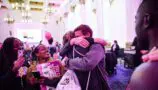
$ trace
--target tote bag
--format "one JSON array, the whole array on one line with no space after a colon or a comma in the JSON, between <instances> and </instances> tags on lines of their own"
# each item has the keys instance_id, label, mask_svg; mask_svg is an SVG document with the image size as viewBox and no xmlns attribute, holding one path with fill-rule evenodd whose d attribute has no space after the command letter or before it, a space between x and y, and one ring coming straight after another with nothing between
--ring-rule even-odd
<instances>
[{"instance_id":1,"label":"tote bag","mask_svg":"<svg viewBox=\"0 0 158 90\"><path fill-rule=\"evenodd\" d=\"M59 82L56 88L56 90L81 90L81 88L77 77L75 73L73 72L75 71L69 70L63 75L63 76L61 80Z\"/></svg>"}]
</instances>

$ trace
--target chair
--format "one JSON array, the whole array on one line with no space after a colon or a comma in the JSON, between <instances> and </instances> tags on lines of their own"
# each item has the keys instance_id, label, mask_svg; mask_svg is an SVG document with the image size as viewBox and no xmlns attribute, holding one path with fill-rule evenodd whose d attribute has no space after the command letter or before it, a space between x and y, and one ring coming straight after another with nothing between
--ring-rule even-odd
<instances>
[{"instance_id":1,"label":"chair","mask_svg":"<svg viewBox=\"0 0 158 90\"><path fill-rule=\"evenodd\" d=\"M116 74L116 70L117 58L115 54L111 52L108 52L105 54L106 56L105 60L106 64L106 70L109 75L112 75L113 73Z\"/></svg>"}]
</instances>

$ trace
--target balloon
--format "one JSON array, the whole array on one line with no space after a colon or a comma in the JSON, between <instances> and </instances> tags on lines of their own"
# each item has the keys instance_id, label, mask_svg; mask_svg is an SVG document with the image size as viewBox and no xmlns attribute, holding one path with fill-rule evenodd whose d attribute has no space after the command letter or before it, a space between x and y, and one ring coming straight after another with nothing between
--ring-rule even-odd
<instances>
[{"instance_id":1,"label":"balloon","mask_svg":"<svg viewBox=\"0 0 158 90\"><path fill-rule=\"evenodd\" d=\"M46 32L45 34L45 38L48 40L52 38L52 36L50 32Z\"/></svg>"}]
</instances>

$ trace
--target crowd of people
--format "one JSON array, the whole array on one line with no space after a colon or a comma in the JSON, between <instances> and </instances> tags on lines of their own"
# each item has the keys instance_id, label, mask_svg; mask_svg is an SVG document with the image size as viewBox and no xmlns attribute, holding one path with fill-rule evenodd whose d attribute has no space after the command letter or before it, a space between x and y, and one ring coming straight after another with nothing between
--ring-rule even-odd
<instances>
[{"instance_id":1,"label":"crowd of people","mask_svg":"<svg viewBox=\"0 0 158 90\"><path fill-rule=\"evenodd\" d=\"M2 44L0 44L0 90L62 90L57 86L69 69L74 72L76 76L79 83L80 90L111 90L108 84L107 76L108 76L105 66L105 55L106 51L104 46L108 44L105 40L98 38L93 38L93 32L91 28L87 25L82 24L77 27L72 31L67 32L63 37L63 41L62 46L57 42L53 46L53 37L48 39L49 46L42 44L42 40L38 45L31 48L25 43L14 37L10 37L6 38ZM142 57L138 57L142 59L144 63L137 67L132 75L126 90L158 90L158 70L155 69L157 68L158 54L157 46L158 42L158 29L157 25L158 23L158 0L143 0L138 9L136 16L136 35L137 33L136 44L137 48L136 53L144 54ZM116 40L115 41L110 50L115 53L116 56L118 56L118 52L120 48ZM66 85L71 81L66 78L63 85ZM71 90L69 86L69 89L61 89L64 90ZM146 50L146 52L142 53L142 50Z\"/></svg>"},{"instance_id":2,"label":"crowd of people","mask_svg":"<svg viewBox=\"0 0 158 90\"><path fill-rule=\"evenodd\" d=\"M63 46L61 49L59 44L55 42L55 46L52 45L53 41L53 37L52 37L48 40L49 46L50 47L48 47L40 42L39 45L30 48L28 44L25 41L24 43L17 38L11 37L9 37L3 42L2 47L0 51L0 89L3 90L8 90L12 89L17 90L54 90L57 86L64 74L67 70L73 70L75 73L77 77L80 84L81 89L84 90L90 90L94 89L99 90L108 90L109 88L107 81L107 77L106 79L107 74L105 70L104 56L105 52L104 45L106 45L106 41L103 40L98 38L93 38L93 32L89 26L87 25L80 25L73 31L67 32L63 37ZM50 62L55 62L60 69L60 74L57 76L52 76L55 74L51 74L51 78L45 73L50 73L51 71L40 71L38 67L48 63ZM91 72L89 84L87 87L89 72Z\"/></svg>"}]
</instances>

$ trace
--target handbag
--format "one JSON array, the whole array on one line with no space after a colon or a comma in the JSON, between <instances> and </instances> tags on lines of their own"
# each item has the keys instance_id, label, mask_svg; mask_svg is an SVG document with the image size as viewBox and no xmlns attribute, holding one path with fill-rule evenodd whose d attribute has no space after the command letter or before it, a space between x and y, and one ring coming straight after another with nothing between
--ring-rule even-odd
<instances>
[{"instance_id":1,"label":"handbag","mask_svg":"<svg viewBox=\"0 0 158 90\"><path fill-rule=\"evenodd\" d=\"M81 87L77 77L74 71L72 70L67 70L66 72L61 79L58 84L56 88L56 90L81 90ZM89 82L90 82L91 70L88 75L88 78L86 86L86 90L88 90ZM76 51L75 47L73 47L73 59L74 57L74 52ZM80 52L79 54L83 56Z\"/></svg>"},{"instance_id":2,"label":"handbag","mask_svg":"<svg viewBox=\"0 0 158 90\"><path fill-rule=\"evenodd\" d=\"M56 90L81 90L81 88L77 77L73 70L67 70L67 71L63 76L59 82L56 88Z\"/></svg>"}]
</instances>

